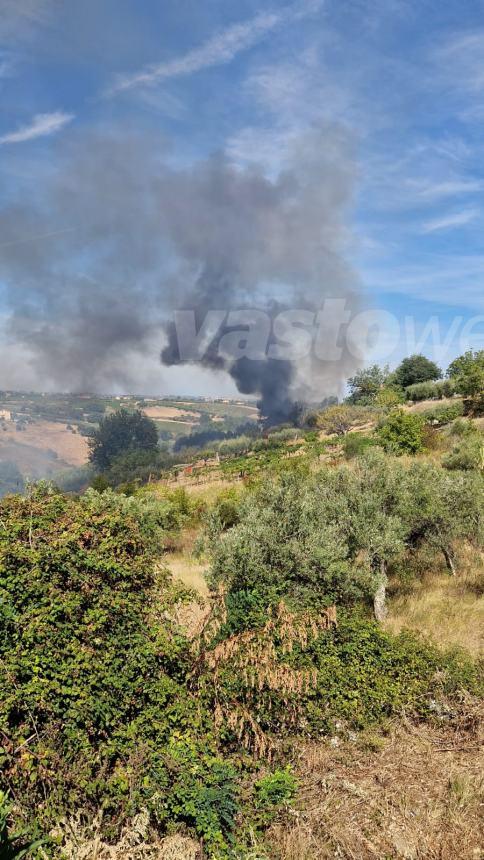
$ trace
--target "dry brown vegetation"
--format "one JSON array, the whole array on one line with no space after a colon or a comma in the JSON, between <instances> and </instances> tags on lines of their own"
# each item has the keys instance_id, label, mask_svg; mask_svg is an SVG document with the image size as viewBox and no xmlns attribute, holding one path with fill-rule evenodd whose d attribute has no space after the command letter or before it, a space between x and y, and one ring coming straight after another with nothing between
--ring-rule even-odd
<instances>
[{"instance_id":1,"label":"dry brown vegetation","mask_svg":"<svg viewBox=\"0 0 484 860\"><path fill-rule=\"evenodd\" d=\"M483 856L482 819L484 796L484 758L482 752L482 708L476 702L466 701L450 721L441 720L439 725L416 725L407 721L391 726L387 735L362 735L355 741L345 741L335 748L329 743L311 743L300 749L296 766L302 784L296 811L286 823L274 825L268 838L277 860L387 860L475 860Z\"/></svg>"},{"instance_id":2,"label":"dry brown vegetation","mask_svg":"<svg viewBox=\"0 0 484 860\"><path fill-rule=\"evenodd\" d=\"M195 590L204 596L208 595L208 588L205 577L207 569L207 564L199 561L188 553L177 552L167 555L164 560L166 565L175 579L179 580L186 586Z\"/></svg>"},{"instance_id":3,"label":"dry brown vegetation","mask_svg":"<svg viewBox=\"0 0 484 860\"><path fill-rule=\"evenodd\" d=\"M385 626L394 632L408 628L424 634L443 647L458 646L465 648L474 656L482 655L484 643L484 560L482 554L469 547L461 546L459 552L457 577L451 577L439 557L432 559L432 565L419 576L411 578L406 586L399 585L389 604L389 615Z\"/></svg>"},{"instance_id":4,"label":"dry brown vegetation","mask_svg":"<svg viewBox=\"0 0 484 860\"><path fill-rule=\"evenodd\" d=\"M35 477L46 472L64 468L81 466L87 462L88 456L88 447L86 438L67 429L67 424L40 420L26 425L24 430L17 431L14 424L10 422L4 424L0 432L0 458L16 462L21 472ZM51 456L53 452L57 455L56 459Z\"/></svg>"},{"instance_id":5,"label":"dry brown vegetation","mask_svg":"<svg viewBox=\"0 0 484 860\"><path fill-rule=\"evenodd\" d=\"M160 839L150 832L148 812L142 812L134 818L129 827L124 828L116 844L109 844L100 839L99 832L102 816L88 825L82 823L80 816L64 822L59 829L62 841L62 856L67 860L201 860L202 854L199 844L193 840L180 834L176 834Z\"/></svg>"}]
</instances>

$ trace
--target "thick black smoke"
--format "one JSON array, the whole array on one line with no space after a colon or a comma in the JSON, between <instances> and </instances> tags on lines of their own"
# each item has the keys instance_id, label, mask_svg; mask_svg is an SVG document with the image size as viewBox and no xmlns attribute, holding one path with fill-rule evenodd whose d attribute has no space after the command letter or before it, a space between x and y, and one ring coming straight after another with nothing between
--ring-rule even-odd
<instances>
[{"instance_id":1,"label":"thick black smoke","mask_svg":"<svg viewBox=\"0 0 484 860\"><path fill-rule=\"evenodd\" d=\"M350 312L357 307L354 275L344 261L350 239L346 226L354 181L352 152L345 131L330 124L305 134L296 143L284 170L274 177L254 168L240 169L229 162L223 153L179 168L160 137L130 135L119 129L103 133L77 133L60 144L52 167L40 167L34 181L22 184L8 194L0 211L0 282L3 286L6 308L4 357L20 356L15 383L68 390L147 389L147 374L153 389L153 361L166 339L161 358L166 365L179 364L172 312L181 308L194 310L200 325L209 310L319 308L325 297L345 298ZM241 392L261 397L265 413L275 421L285 417L297 399L335 393L355 364L344 349L340 361L251 359L230 362L218 353L216 339L201 361L202 366L231 375ZM12 381L0 377L0 385L7 387Z\"/></svg>"}]
</instances>

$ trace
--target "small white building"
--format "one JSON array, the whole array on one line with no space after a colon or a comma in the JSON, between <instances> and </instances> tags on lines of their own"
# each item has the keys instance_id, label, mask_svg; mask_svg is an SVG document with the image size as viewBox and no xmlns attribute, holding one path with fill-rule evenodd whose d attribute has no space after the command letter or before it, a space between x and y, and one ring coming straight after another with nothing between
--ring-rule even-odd
<instances>
[{"instance_id":1,"label":"small white building","mask_svg":"<svg viewBox=\"0 0 484 860\"><path fill-rule=\"evenodd\" d=\"M12 420L12 416L11 411L4 409L0 409L0 420L10 421Z\"/></svg>"}]
</instances>

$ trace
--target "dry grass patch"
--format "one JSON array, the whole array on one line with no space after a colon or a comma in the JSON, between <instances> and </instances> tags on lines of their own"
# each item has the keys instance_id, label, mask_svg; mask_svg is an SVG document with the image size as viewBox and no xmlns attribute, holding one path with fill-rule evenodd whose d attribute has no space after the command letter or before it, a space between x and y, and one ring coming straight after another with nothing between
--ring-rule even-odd
<instances>
[{"instance_id":1,"label":"dry grass patch","mask_svg":"<svg viewBox=\"0 0 484 860\"><path fill-rule=\"evenodd\" d=\"M164 562L174 578L180 580L184 585L197 591L203 596L208 596L208 588L205 577L208 565L199 561L192 556L181 553L168 554L164 558Z\"/></svg>"},{"instance_id":2,"label":"dry grass patch","mask_svg":"<svg viewBox=\"0 0 484 860\"><path fill-rule=\"evenodd\" d=\"M86 438L68 429L66 423L52 422L40 420L31 424L27 424L22 432L15 430L15 425L10 422L4 425L5 429L0 430L0 456L4 459L14 459L18 464L20 469L28 472L34 466L33 472L35 475L35 456L41 457L50 451L55 452L59 460L58 469L64 465L77 467L86 463L88 458L88 446ZM11 449L15 450L13 456Z\"/></svg>"},{"instance_id":3,"label":"dry grass patch","mask_svg":"<svg viewBox=\"0 0 484 860\"><path fill-rule=\"evenodd\" d=\"M412 581L407 588L397 593L389 602L389 616L385 625L390 631L397 633L405 627L426 635L442 647L459 646L465 648L474 656L482 655L484 643L484 566L482 554L465 548L459 552L459 574L454 578L443 568L423 574L421 578Z\"/></svg>"},{"instance_id":4,"label":"dry grass patch","mask_svg":"<svg viewBox=\"0 0 484 860\"><path fill-rule=\"evenodd\" d=\"M274 851L270 856L282 860L381 860L390 858L412 860L472 860L482 857L483 848L481 823L484 797L484 760L480 730L482 710L476 702L467 702L450 724L440 726L403 724L393 726L387 736L360 736L357 742L345 742L335 749L328 744L309 744L301 750L297 764L301 787L297 810L292 821L273 826L268 840Z\"/></svg>"},{"instance_id":5,"label":"dry grass patch","mask_svg":"<svg viewBox=\"0 0 484 860\"><path fill-rule=\"evenodd\" d=\"M102 820L102 814L95 820L88 824L82 821L81 815L64 821L56 834L61 840L62 857L66 860L202 860L202 851L198 842L180 834L174 834L161 839L151 831L149 824L149 814L145 811L137 815L130 824L124 828L116 844L108 844L99 837L99 830Z\"/></svg>"}]
</instances>

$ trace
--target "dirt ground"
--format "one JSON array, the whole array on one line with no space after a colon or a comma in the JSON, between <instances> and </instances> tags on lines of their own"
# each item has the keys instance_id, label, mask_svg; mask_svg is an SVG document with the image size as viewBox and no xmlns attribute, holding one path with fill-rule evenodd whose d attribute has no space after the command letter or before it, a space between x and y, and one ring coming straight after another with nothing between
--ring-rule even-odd
<instances>
[{"instance_id":1,"label":"dirt ground","mask_svg":"<svg viewBox=\"0 0 484 860\"><path fill-rule=\"evenodd\" d=\"M354 740L312 743L300 748L294 767L301 781L296 811L285 823L274 825L270 837L277 860L390 860L477 860L484 857L482 818L484 806L484 759L482 741L482 706L473 701L463 701L457 713L432 724L415 724L408 720L391 726L386 734L363 734Z\"/></svg>"}]
</instances>

